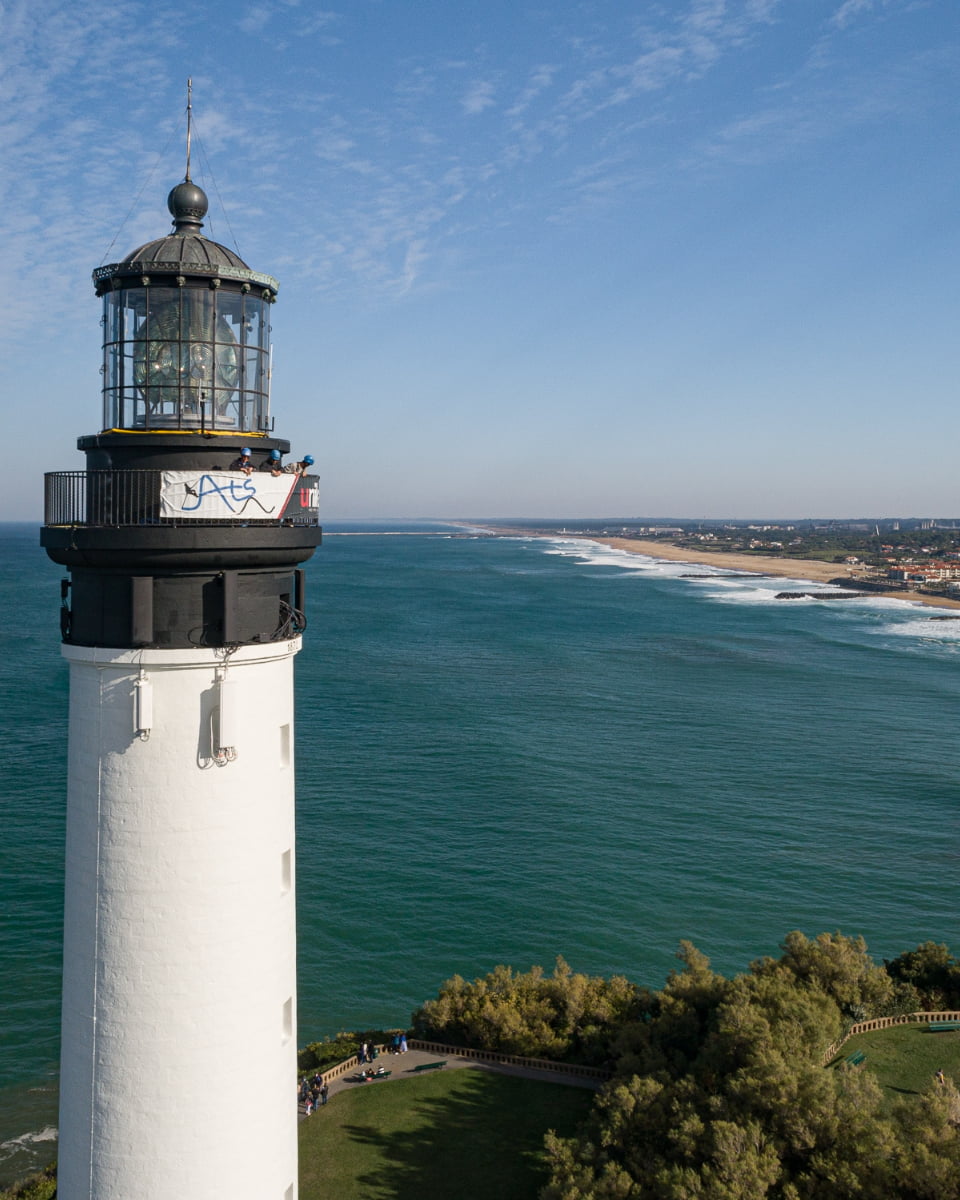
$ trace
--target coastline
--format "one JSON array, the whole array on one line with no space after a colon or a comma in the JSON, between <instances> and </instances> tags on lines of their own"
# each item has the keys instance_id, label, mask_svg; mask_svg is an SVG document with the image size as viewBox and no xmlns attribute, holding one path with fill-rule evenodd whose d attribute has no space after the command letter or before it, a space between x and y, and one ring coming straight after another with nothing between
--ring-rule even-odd
<instances>
[{"instance_id":1,"label":"coastline","mask_svg":"<svg viewBox=\"0 0 960 1200\"><path fill-rule=\"evenodd\" d=\"M757 556L677 547L672 544L649 540L583 535L583 539L630 553L662 560L704 565L724 570L808 581L825 584L847 572L852 589L856 589L856 576L841 564L827 563L817 560L779 558L774 556ZM960 599L956 599L895 590L885 591L869 591L866 595L928 607L955 610L960 608ZM540 534L530 530L498 528L495 532L512 536L577 537L577 535Z\"/></svg>"}]
</instances>

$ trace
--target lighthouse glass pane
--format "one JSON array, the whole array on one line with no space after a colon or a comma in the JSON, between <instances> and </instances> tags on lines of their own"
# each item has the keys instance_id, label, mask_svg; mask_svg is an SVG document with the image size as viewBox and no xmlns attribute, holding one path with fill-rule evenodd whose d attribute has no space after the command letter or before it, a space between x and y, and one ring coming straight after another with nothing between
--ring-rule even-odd
<instances>
[{"instance_id":1,"label":"lighthouse glass pane","mask_svg":"<svg viewBox=\"0 0 960 1200\"><path fill-rule=\"evenodd\" d=\"M161 428L178 426L181 381L183 366L180 350L180 290L173 288L145 288L145 311L141 314L134 332L133 381L135 389L133 427Z\"/></svg>"},{"instance_id":2,"label":"lighthouse glass pane","mask_svg":"<svg viewBox=\"0 0 960 1200\"><path fill-rule=\"evenodd\" d=\"M217 304L217 315L212 331L214 342L214 406L213 421L217 428L239 430L247 428L242 421L243 392L241 379L243 330L243 296L221 290L215 293Z\"/></svg>"},{"instance_id":3,"label":"lighthouse glass pane","mask_svg":"<svg viewBox=\"0 0 960 1200\"><path fill-rule=\"evenodd\" d=\"M242 293L237 299L240 305L238 315L241 350L240 369L240 392L238 406L238 419L243 430L254 431L264 431L268 426L268 414L267 377L263 366L265 342L267 330L264 318L265 302L247 293Z\"/></svg>"},{"instance_id":4,"label":"lighthouse glass pane","mask_svg":"<svg viewBox=\"0 0 960 1200\"><path fill-rule=\"evenodd\" d=\"M210 423L214 407L217 377L215 351L215 331L216 323L215 292L208 290L183 289L181 293L181 325L179 414L182 424L200 424L202 416L205 423Z\"/></svg>"},{"instance_id":5,"label":"lighthouse glass pane","mask_svg":"<svg viewBox=\"0 0 960 1200\"><path fill-rule=\"evenodd\" d=\"M261 418L266 415L267 403L266 354L248 345L244 353L244 383L247 408L247 421L256 422L256 428L265 428ZM254 427L252 423L249 427Z\"/></svg>"},{"instance_id":6,"label":"lighthouse glass pane","mask_svg":"<svg viewBox=\"0 0 960 1200\"><path fill-rule=\"evenodd\" d=\"M104 296L103 395L103 425L105 429L129 427L136 419L131 388L133 376L133 333L141 322L145 309L143 291L113 291Z\"/></svg>"},{"instance_id":7,"label":"lighthouse glass pane","mask_svg":"<svg viewBox=\"0 0 960 1200\"><path fill-rule=\"evenodd\" d=\"M124 317L124 307L122 301L122 294L116 293L110 293L105 298L104 324L105 330L105 344L115 344L123 339Z\"/></svg>"},{"instance_id":8,"label":"lighthouse glass pane","mask_svg":"<svg viewBox=\"0 0 960 1200\"><path fill-rule=\"evenodd\" d=\"M118 375L118 385L117 394L119 399L116 416L112 427L121 428L137 424L142 428L145 424L143 402L137 403L136 390L133 386L134 372L134 342L126 341L118 348L122 353L117 357Z\"/></svg>"},{"instance_id":9,"label":"lighthouse glass pane","mask_svg":"<svg viewBox=\"0 0 960 1200\"><path fill-rule=\"evenodd\" d=\"M266 347L268 335L268 312L269 306L260 299L248 294L244 299L246 331L246 343L262 348Z\"/></svg>"},{"instance_id":10,"label":"lighthouse glass pane","mask_svg":"<svg viewBox=\"0 0 960 1200\"><path fill-rule=\"evenodd\" d=\"M121 367L122 359L115 351L115 347L110 347L104 356L104 390L107 395L115 398L118 394L121 382Z\"/></svg>"},{"instance_id":11,"label":"lighthouse glass pane","mask_svg":"<svg viewBox=\"0 0 960 1200\"><path fill-rule=\"evenodd\" d=\"M244 386L247 392L250 409L250 418L256 422L256 428L266 430L269 426L269 378L268 374L270 326L269 319L271 305L259 298L247 295L244 300L245 334Z\"/></svg>"}]
</instances>

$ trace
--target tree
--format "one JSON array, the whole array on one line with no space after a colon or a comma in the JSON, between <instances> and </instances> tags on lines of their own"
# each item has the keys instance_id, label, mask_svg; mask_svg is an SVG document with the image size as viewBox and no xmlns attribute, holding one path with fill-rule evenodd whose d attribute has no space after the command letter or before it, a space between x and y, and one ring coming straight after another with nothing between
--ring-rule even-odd
<instances>
[{"instance_id":1,"label":"tree","mask_svg":"<svg viewBox=\"0 0 960 1200\"><path fill-rule=\"evenodd\" d=\"M896 1195L904 1200L949 1200L960 1195L960 1137L957 1132L960 1121L960 1095L954 1085L949 1081L910 1103L902 1103L897 1111L902 1137L896 1164Z\"/></svg>"},{"instance_id":2,"label":"tree","mask_svg":"<svg viewBox=\"0 0 960 1200\"><path fill-rule=\"evenodd\" d=\"M856 1021L884 1013L894 1000L894 989L890 977L884 969L875 965L868 955L866 943L862 937L850 938L838 933L821 933L812 941L798 930L788 934L781 946L784 953L779 960L760 959L750 969L759 974L781 966L792 972L799 983L812 988L818 988L835 1001L845 1016Z\"/></svg>"},{"instance_id":3,"label":"tree","mask_svg":"<svg viewBox=\"0 0 960 1200\"><path fill-rule=\"evenodd\" d=\"M960 1009L960 962L951 955L946 945L928 941L923 943L914 950L906 952L894 959L885 963L886 972L905 988L912 988L918 1000L916 1007L932 1011Z\"/></svg>"},{"instance_id":4,"label":"tree","mask_svg":"<svg viewBox=\"0 0 960 1200\"><path fill-rule=\"evenodd\" d=\"M415 1036L519 1055L591 1063L607 1062L611 1054L611 1040L626 1021L637 1018L649 1004L649 993L619 976L608 980L574 973L563 959L558 957L553 975L546 978L540 966L524 974L516 973L508 966L497 966L491 973L470 983L456 975L442 985L437 999L428 1001L411 1016Z\"/></svg>"}]
</instances>

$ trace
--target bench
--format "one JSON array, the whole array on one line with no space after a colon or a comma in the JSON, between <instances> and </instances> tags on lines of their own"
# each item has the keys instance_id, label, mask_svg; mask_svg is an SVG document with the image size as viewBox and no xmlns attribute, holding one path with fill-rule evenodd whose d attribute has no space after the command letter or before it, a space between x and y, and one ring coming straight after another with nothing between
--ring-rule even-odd
<instances>
[{"instance_id":1,"label":"bench","mask_svg":"<svg viewBox=\"0 0 960 1200\"><path fill-rule=\"evenodd\" d=\"M935 1032L960 1029L960 1020L948 1020L944 1021L932 1021L928 1023L928 1031Z\"/></svg>"},{"instance_id":2,"label":"bench","mask_svg":"<svg viewBox=\"0 0 960 1200\"><path fill-rule=\"evenodd\" d=\"M416 1073L446 1067L446 1060L439 1061L421 1064L411 1069Z\"/></svg>"},{"instance_id":3,"label":"bench","mask_svg":"<svg viewBox=\"0 0 960 1200\"><path fill-rule=\"evenodd\" d=\"M847 1057L844 1061L844 1065L851 1067L855 1067L861 1065L865 1060L867 1056L863 1050L858 1050Z\"/></svg>"}]
</instances>

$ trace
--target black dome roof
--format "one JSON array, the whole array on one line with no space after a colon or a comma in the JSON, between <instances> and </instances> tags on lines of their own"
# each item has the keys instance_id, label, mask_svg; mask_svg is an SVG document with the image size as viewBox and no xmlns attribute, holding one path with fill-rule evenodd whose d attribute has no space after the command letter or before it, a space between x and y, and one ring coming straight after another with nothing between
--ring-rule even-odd
<instances>
[{"instance_id":1,"label":"black dome roof","mask_svg":"<svg viewBox=\"0 0 960 1200\"><path fill-rule=\"evenodd\" d=\"M145 269L157 263L178 264L186 273L193 267L207 271L211 267L223 267L249 270L247 264L234 252L197 232L188 234L174 233L147 243L125 256L121 265L137 265Z\"/></svg>"},{"instance_id":2,"label":"black dome roof","mask_svg":"<svg viewBox=\"0 0 960 1200\"><path fill-rule=\"evenodd\" d=\"M252 271L240 256L225 246L205 237L200 231L208 208L208 200L204 190L187 178L171 190L168 197L168 207L173 217L174 231L169 234L138 247L118 262L97 269L93 275L98 294L111 290L111 286L130 286L112 282L119 277L161 275L219 277L257 284L265 288L264 296L275 295L279 285L271 276Z\"/></svg>"}]
</instances>

